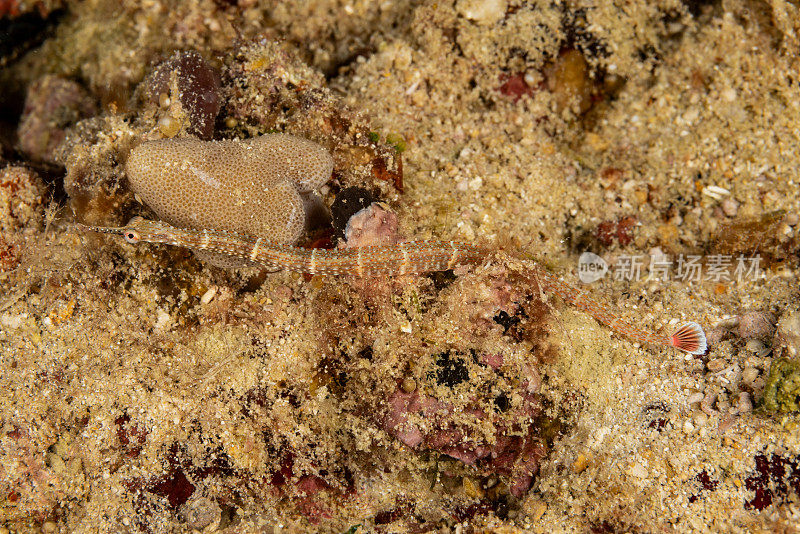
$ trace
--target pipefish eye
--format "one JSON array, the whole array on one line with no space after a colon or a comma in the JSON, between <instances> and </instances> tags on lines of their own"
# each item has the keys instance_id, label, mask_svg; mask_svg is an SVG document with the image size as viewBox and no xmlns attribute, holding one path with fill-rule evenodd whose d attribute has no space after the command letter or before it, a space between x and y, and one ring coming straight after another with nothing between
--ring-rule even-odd
<instances>
[{"instance_id":1,"label":"pipefish eye","mask_svg":"<svg viewBox=\"0 0 800 534\"><path fill-rule=\"evenodd\" d=\"M136 243L140 240L140 236L139 233L133 230L126 230L123 235L124 239L128 242L131 243Z\"/></svg>"}]
</instances>

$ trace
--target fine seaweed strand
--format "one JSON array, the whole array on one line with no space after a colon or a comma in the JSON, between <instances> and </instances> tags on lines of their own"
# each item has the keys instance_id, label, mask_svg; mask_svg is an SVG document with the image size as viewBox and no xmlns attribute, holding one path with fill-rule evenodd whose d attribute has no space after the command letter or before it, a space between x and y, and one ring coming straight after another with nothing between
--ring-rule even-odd
<instances>
[{"instance_id":1,"label":"fine seaweed strand","mask_svg":"<svg viewBox=\"0 0 800 534\"><path fill-rule=\"evenodd\" d=\"M285 270L316 275L348 275L363 277L406 275L447 270L459 265L476 265L492 253L489 248L459 241L417 240L388 245L369 246L347 249L307 249L235 233L174 227L162 222L135 217L124 227L103 227L79 225L82 229L105 233L122 235L129 243L145 242L177 246L231 256L273 270ZM553 293L579 310L587 313L619 334L640 343L673 347L691 354L698 355L705 353L707 348L705 335L700 325L694 322L684 323L669 337L646 331L621 320L610 308L536 264L534 274L544 291Z\"/></svg>"}]
</instances>

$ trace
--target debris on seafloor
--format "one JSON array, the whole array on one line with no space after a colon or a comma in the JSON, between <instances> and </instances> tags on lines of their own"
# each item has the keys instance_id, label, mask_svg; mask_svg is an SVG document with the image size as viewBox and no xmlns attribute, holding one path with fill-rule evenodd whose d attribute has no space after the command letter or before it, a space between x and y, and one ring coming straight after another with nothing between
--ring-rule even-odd
<instances>
[{"instance_id":1,"label":"debris on seafloor","mask_svg":"<svg viewBox=\"0 0 800 534\"><path fill-rule=\"evenodd\" d=\"M728 223L723 224L712 238L710 246L710 250L715 253L734 256L743 255L750 257L759 257L759 261L762 268L769 267L776 263L789 261L797 253L800 243L796 235L787 223L787 214L783 211L777 210L755 217L735 219Z\"/></svg>"},{"instance_id":2,"label":"debris on seafloor","mask_svg":"<svg viewBox=\"0 0 800 534\"><path fill-rule=\"evenodd\" d=\"M742 339L755 340L765 340L772 337L776 330L776 320L775 316L772 312L761 310L745 311L738 315L719 322L712 327L707 332L707 340L711 346L731 335L735 335Z\"/></svg>"}]
</instances>

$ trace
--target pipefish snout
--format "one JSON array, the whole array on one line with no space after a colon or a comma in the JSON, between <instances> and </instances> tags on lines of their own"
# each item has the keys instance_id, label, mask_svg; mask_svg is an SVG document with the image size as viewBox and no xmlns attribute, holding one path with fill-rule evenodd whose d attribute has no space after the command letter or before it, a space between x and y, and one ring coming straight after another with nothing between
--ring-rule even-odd
<instances>
[{"instance_id":1,"label":"pipefish snout","mask_svg":"<svg viewBox=\"0 0 800 534\"><path fill-rule=\"evenodd\" d=\"M457 241L420 240L347 249L307 249L231 232L178 228L161 222L135 217L124 227L100 227L79 225L83 229L122 236L130 243L146 242L183 247L220 254L266 267L272 270L287 270L315 275L350 275L360 277L383 277L447 270L459 265L476 265L493 252L489 248ZM534 276L544 291L554 293L578 309L587 313L616 332L637 342L671 347L695 355L704 354L707 349L706 337L700 325L694 322L683 323L672 335L667 337L643 330L620 319L611 309L592 298L586 292L562 280L539 265L534 263Z\"/></svg>"}]
</instances>

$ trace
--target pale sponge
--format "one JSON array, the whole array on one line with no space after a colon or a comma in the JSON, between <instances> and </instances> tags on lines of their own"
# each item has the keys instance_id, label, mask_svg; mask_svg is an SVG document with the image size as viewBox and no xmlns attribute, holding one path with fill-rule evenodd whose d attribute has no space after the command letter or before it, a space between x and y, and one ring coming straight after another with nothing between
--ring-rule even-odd
<instances>
[{"instance_id":1,"label":"pale sponge","mask_svg":"<svg viewBox=\"0 0 800 534\"><path fill-rule=\"evenodd\" d=\"M333 162L330 153L318 144L305 139L284 134L270 134L247 140L202 141L194 139L168 139L144 142L131 151L126 166L127 175L132 189L161 219L174 226L201 229L232 231L280 243L295 243L304 229L305 209L301 193L309 193L322 185L331 177Z\"/></svg>"}]
</instances>

